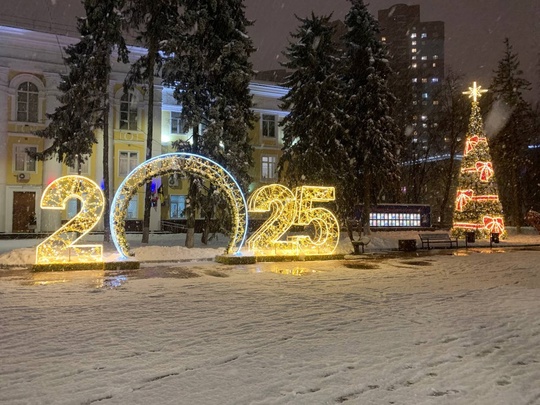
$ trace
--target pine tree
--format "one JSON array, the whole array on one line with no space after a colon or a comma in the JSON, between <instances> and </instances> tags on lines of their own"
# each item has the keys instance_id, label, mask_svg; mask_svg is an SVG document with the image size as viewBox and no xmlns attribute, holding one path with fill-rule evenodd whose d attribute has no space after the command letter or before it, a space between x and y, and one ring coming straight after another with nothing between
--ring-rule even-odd
<instances>
[{"instance_id":1,"label":"pine tree","mask_svg":"<svg viewBox=\"0 0 540 405\"><path fill-rule=\"evenodd\" d=\"M399 178L398 156L400 141L399 132L391 115L391 109L395 99L388 86L388 81L392 73L389 64L386 51L378 36L379 31L378 24L370 14L362 0L351 0L352 6L345 19L348 31L344 38L345 42L345 58L344 77L347 101L344 108L348 116L346 125L351 139L349 146L349 155L354 159L351 163L355 174L350 179L350 190L354 193L349 200L354 203L355 199L363 203L362 223L365 230L369 233L369 217L371 210L371 205L377 202L378 196L385 187L388 191L395 187Z\"/></svg>"},{"instance_id":2,"label":"pine tree","mask_svg":"<svg viewBox=\"0 0 540 405\"><path fill-rule=\"evenodd\" d=\"M252 100L249 91L249 83L253 75L252 63L248 60L254 50L252 42L246 30L252 23L245 17L243 1L239 0L185 0L183 4L183 13L181 21L173 28L173 38L166 44L166 50L170 58L163 67L164 84L174 87L174 97L182 107L181 115L186 127L192 129L192 140L189 151L204 155L216 161L228 169L239 182L245 191L250 181L248 171L252 164L252 150L248 136L249 128L253 125L254 117L251 110ZM197 206L197 194L205 193L205 203L203 209L208 217L218 197L211 187L206 191L201 181L191 177L186 213L188 230L185 246L192 247L195 221L194 217ZM207 232L203 232L203 241L207 236ZM202 137L199 128L203 128Z\"/></svg>"},{"instance_id":3,"label":"pine tree","mask_svg":"<svg viewBox=\"0 0 540 405\"><path fill-rule=\"evenodd\" d=\"M330 22L330 16L317 16L313 15L309 18L298 18L301 24L296 33L292 34L293 40L285 52L289 62L282 64L287 68L295 71L287 79L285 84L290 90L283 98L282 108L291 110L289 114L282 122L284 135L283 155L278 166L280 177L291 187L308 184L335 186L338 202L347 186L343 174L349 170L346 142L346 132L343 126L345 120L343 112L343 85L338 74L340 59L339 48L334 39L336 34L334 26Z\"/></svg>"},{"instance_id":4,"label":"pine tree","mask_svg":"<svg viewBox=\"0 0 540 405\"><path fill-rule=\"evenodd\" d=\"M118 60L127 63L128 53L121 30L123 20L120 11L123 5L123 0L84 0L83 4L87 17L78 19L78 29L81 35L81 41L66 48L65 63L69 70L68 74L62 76L62 80L58 88L63 93L59 96L60 106L49 116L50 124L36 135L53 140L53 144L35 157L39 159L48 159L55 155L58 161L72 167L78 167L91 155L93 146L97 141L95 130L101 128L103 133L103 167L105 200L104 215L104 241L110 241L109 215L110 196L108 115L109 109L109 98L108 87L111 68L111 57L113 50L117 50Z\"/></svg>"},{"instance_id":5,"label":"pine tree","mask_svg":"<svg viewBox=\"0 0 540 405\"><path fill-rule=\"evenodd\" d=\"M524 210L524 191L527 180L523 173L530 164L527 157L527 149L533 124L532 107L523 99L523 92L531 89L530 82L521 77L523 73L519 66L518 54L514 53L508 38L504 39L505 51L503 58L499 62L491 86L491 90L495 97L494 108L502 108L506 111L510 111L510 117L495 137L492 144L493 157L499 171L498 175L500 184L502 202L519 233L523 224Z\"/></svg>"},{"instance_id":6,"label":"pine tree","mask_svg":"<svg viewBox=\"0 0 540 405\"><path fill-rule=\"evenodd\" d=\"M125 12L129 27L135 31L137 41L147 48L147 53L133 63L124 83L125 91L129 91L137 84L142 84L148 91L147 109L148 113L146 136L146 160L152 158L153 140L153 122L154 88L155 77L159 74L164 61L162 54L162 44L171 39L171 26L179 20L179 0L155 0L151 1L141 0L127 0ZM152 193L150 181L146 185L143 224L142 243L149 243L151 204Z\"/></svg>"},{"instance_id":7,"label":"pine tree","mask_svg":"<svg viewBox=\"0 0 540 405\"><path fill-rule=\"evenodd\" d=\"M467 93L473 99L465 148L461 165L455 205L452 234L457 237L462 237L467 232L474 232L477 238L488 238L493 233L504 234L504 221L502 213L502 206L499 199L497 184L490 153L487 138L485 134L478 99L484 91L474 83Z\"/></svg>"}]
</instances>

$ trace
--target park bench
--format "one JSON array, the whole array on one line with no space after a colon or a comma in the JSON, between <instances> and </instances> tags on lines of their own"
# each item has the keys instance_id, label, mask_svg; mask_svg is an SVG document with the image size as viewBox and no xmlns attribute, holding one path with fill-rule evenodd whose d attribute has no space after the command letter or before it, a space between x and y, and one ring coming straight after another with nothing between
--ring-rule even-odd
<instances>
[{"instance_id":1,"label":"park bench","mask_svg":"<svg viewBox=\"0 0 540 405\"><path fill-rule=\"evenodd\" d=\"M355 255L359 255L365 251L365 246L369 244L372 239L367 236L362 236L362 232L361 225L360 221L356 220L348 220L347 223L347 228L349 237L354 250L353 253ZM357 236L357 240L355 240L355 232Z\"/></svg>"},{"instance_id":2,"label":"park bench","mask_svg":"<svg viewBox=\"0 0 540 405\"><path fill-rule=\"evenodd\" d=\"M453 246L458 247L458 238L452 238L446 233L418 233L422 244L422 248L427 247L427 249L431 249L435 245L441 244L448 245L449 248L452 248Z\"/></svg>"}]
</instances>

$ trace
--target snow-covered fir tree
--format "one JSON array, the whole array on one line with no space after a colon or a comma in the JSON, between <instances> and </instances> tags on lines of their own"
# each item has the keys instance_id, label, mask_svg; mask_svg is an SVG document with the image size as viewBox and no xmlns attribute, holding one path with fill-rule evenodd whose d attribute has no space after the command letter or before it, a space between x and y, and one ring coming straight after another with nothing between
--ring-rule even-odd
<instances>
[{"instance_id":1,"label":"snow-covered fir tree","mask_svg":"<svg viewBox=\"0 0 540 405\"><path fill-rule=\"evenodd\" d=\"M369 222L370 206L378 201L379 196L385 189L391 193L396 186L399 179L399 161L398 156L400 141L400 134L391 115L391 109L395 99L388 85L389 78L392 73L389 64L386 51L378 36L379 30L378 25L362 0L351 0L352 6L345 19L348 31L344 38L345 45L343 78L345 86L347 120L346 124L351 140L348 149L354 174L350 180L350 203L363 203L362 222L365 230L369 233Z\"/></svg>"},{"instance_id":2,"label":"snow-covered fir tree","mask_svg":"<svg viewBox=\"0 0 540 405\"><path fill-rule=\"evenodd\" d=\"M349 169L345 138L347 134L344 128L345 117L343 111L343 83L339 75L340 49L335 40L336 30L330 22L330 16L316 16L312 14L310 18L298 18L300 25L285 53L289 61L282 65L294 71L286 80L285 84L290 90L283 98L282 108L291 110L289 114L282 122L284 137L283 153L278 166L280 178L291 187L308 184L336 186L336 197L339 203L348 184L346 180Z\"/></svg>"},{"instance_id":3,"label":"snow-covered fir tree","mask_svg":"<svg viewBox=\"0 0 540 405\"><path fill-rule=\"evenodd\" d=\"M146 88L148 96L147 103L146 154L146 160L152 158L153 132L153 123L154 87L155 77L159 75L164 59L162 52L162 45L171 38L171 27L179 21L179 0L126 0L125 14L128 26L135 35L137 41L147 49L147 53L133 63L124 83L126 93L138 84ZM142 243L149 243L150 219L152 201L151 182L147 182L145 192Z\"/></svg>"},{"instance_id":4,"label":"snow-covered fir tree","mask_svg":"<svg viewBox=\"0 0 540 405\"><path fill-rule=\"evenodd\" d=\"M501 199L507 215L519 232L522 225L525 210L530 207L525 207L524 191L531 171L531 163L527 157L529 141L532 136L533 120L532 107L523 97L524 92L531 89L530 83L522 77L523 71L519 68L520 63L517 55L513 50L508 38L504 40L505 50L502 59L498 62L498 66L494 73L490 89L493 93L495 100L492 107L495 113L509 116L507 120L499 129L491 144L493 158L498 171L499 185L501 192Z\"/></svg>"},{"instance_id":5,"label":"snow-covered fir tree","mask_svg":"<svg viewBox=\"0 0 540 405\"><path fill-rule=\"evenodd\" d=\"M56 156L58 161L77 169L91 155L93 146L97 141L95 130L99 129L103 130L103 167L105 200L104 215L105 240L110 241L109 216L109 209L111 197L109 167L110 156L108 127L109 113L109 96L108 87L111 68L111 57L113 50L117 51L119 61L128 62L128 53L122 33L123 16L120 12L125 0L83 0L86 17L78 19L77 27L81 37L79 42L65 48L66 56L64 60L69 71L67 75L62 75L58 88L62 94L58 97L61 104L52 114L48 115L49 125L35 134L52 140L52 144L36 156L39 159L47 159Z\"/></svg>"},{"instance_id":6,"label":"snow-covered fir tree","mask_svg":"<svg viewBox=\"0 0 540 405\"><path fill-rule=\"evenodd\" d=\"M215 160L231 172L243 189L247 190L250 180L248 171L252 164L252 148L248 137L250 128L253 124L252 99L249 90L249 83L253 75L253 69L249 57L255 51L251 39L247 33L247 27L253 24L245 17L243 0L186 0L182 2L183 12L181 20L173 28L173 38L166 44L165 49L170 59L164 64L163 73L164 84L174 87L174 97L182 107L181 115L186 127L193 131L192 141L188 147L193 152L201 154ZM196 208L197 194L203 194L204 204L203 211L209 215L220 196L214 192L213 188L206 190L198 179L191 179L186 214L188 222L188 234L186 238L186 246L193 247L194 212ZM203 238L208 235L205 231Z\"/></svg>"}]
</instances>

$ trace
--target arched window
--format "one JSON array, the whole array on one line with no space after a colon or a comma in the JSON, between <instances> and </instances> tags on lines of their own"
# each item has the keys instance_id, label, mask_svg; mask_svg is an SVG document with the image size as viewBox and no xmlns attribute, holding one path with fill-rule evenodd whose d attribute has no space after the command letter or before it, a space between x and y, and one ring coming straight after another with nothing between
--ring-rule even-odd
<instances>
[{"instance_id":1,"label":"arched window","mask_svg":"<svg viewBox=\"0 0 540 405\"><path fill-rule=\"evenodd\" d=\"M123 94L121 98L120 109L120 129L125 130L131 130L136 131L138 127L137 122L137 114L138 112L137 99L134 95L130 93L131 94Z\"/></svg>"},{"instance_id":2,"label":"arched window","mask_svg":"<svg viewBox=\"0 0 540 405\"><path fill-rule=\"evenodd\" d=\"M39 91L37 85L27 81L19 84L17 91L17 121L24 122L38 122L39 100Z\"/></svg>"}]
</instances>

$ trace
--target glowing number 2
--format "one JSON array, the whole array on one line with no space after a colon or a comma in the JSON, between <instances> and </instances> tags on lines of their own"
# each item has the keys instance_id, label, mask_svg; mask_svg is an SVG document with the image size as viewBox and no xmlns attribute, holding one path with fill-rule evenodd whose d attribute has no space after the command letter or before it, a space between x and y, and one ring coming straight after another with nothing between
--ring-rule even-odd
<instances>
[{"instance_id":1,"label":"glowing number 2","mask_svg":"<svg viewBox=\"0 0 540 405\"><path fill-rule=\"evenodd\" d=\"M36 264L60 263L73 261L80 262L95 262L102 261L102 245L75 245L75 243L90 231L99 221L103 213L104 201L104 196L98 185L86 177L72 175L59 178L50 183L43 193L41 200L41 208L61 210L66 208L67 201L73 198L81 199L81 209L77 215L37 246L36 253Z\"/></svg>"},{"instance_id":2,"label":"glowing number 2","mask_svg":"<svg viewBox=\"0 0 540 405\"><path fill-rule=\"evenodd\" d=\"M247 241L249 249L256 253L265 254L296 254L301 253L309 255L331 254L335 249L339 240L339 224L333 213L326 209L319 207L313 208L313 202L320 202L333 201L335 197L334 187L323 187L305 186L299 187L291 191L278 183L258 188L248 199L248 208L250 212L265 212L272 211L271 215L263 224ZM279 239L294 225L311 225L315 228L313 237L306 235L299 235L291 236L284 240Z\"/></svg>"}]
</instances>

